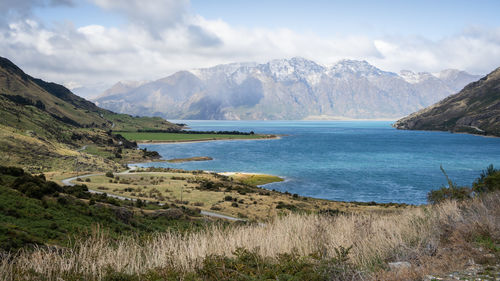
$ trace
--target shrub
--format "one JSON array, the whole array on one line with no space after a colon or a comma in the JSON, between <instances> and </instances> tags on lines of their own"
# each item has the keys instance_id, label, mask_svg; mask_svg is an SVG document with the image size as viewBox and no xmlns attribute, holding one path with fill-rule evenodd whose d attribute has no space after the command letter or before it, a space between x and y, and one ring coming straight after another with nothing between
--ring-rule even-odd
<instances>
[{"instance_id":1,"label":"shrub","mask_svg":"<svg viewBox=\"0 0 500 281\"><path fill-rule=\"evenodd\" d=\"M338 209L324 209L319 211L319 214L330 216L336 216L345 214L345 212L341 211Z\"/></svg>"},{"instance_id":2,"label":"shrub","mask_svg":"<svg viewBox=\"0 0 500 281\"><path fill-rule=\"evenodd\" d=\"M107 171L109 172L106 172L105 176L107 177L114 178L114 175L112 171Z\"/></svg>"},{"instance_id":3,"label":"shrub","mask_svg":"<svg viewBox=\"0 0 500 281\"><path fill-rule=\"evenodd\" d=\"M0 174L8 175L12 176L17 177L24 175L24 171L22 168L14 167L10 167L0 166Z\"/></svg>"},{"instance_id":4,"label":"shrub","mask_svg":"<svg viewBox=\"0 0 500 281\"><path fill-rule=\"evenodd\" d=\"M500 190L500 170L496 169L495 169L493 165L489 165L486 170L482 171L481 175L480 176L473 184L473 191L478 193L487 192L492 192Z\"/></svg>"},{"instance_id":5,"label":"shrub","mask_svg":"<svg viewBox=\"0 0 500 281\"><path fill-rule=\"evenodd\" d=\"M68 204L68 199L65 197L62 196L57 199L57 203L61 205L65 205Z\"/></svg>"},{"instance_id":6,"label":"shrub","mask_svg":"<svg viewBox=\"0 0 500 281\"><path fill-rule=\"evenodd\" d=\"M137 208L141 208L145 206L145 204L141 199L137 199L135 203L135 205Z\"/></svg>"},{"instance_id":7,"label":"shrub","mask_svg":"<svg viewBox=\"0 0 500 281\"><path fill-rule=\"evenodd\" d=\"M430 191L427 197L428 201L432 204L436 204L442 202L446 200L463 200L471 197L471 189L467 187L459 187L450 179L442 166L439 167L446 178L448 183L448 187L444 186L437 190Z\"/></svg>"},{"instance_id":8,"label":"shrub","mask_svg":"<svg viewBox=\"0 0 500 281\"><path fill-rule=\"evenodd\" d=\"M196 272L200 279L205 280L354 280L356 273L349 264L347 259L347 255L342 259L320 259L313 255L304 257L294 252L290 253L280 254L274 259L260 255L257 250L251 251L243 248L239 248L233 253L235 257L230 257L219 255L208 255L203 261L202 266Z\"/></svg>"},{"instance_id":9,"label":"shrub","mask_svg":"<svg viewBox=\"0 0 500 281\"><path fill-rule=\"evenodd\" d=\"M225 202L226 201L232 201L233 200L232 196L228 196L230 195L224 197Z\"/></svg>"},{"instance_id":10,"label":"shrub","mask_svg":"<svg viewBox=\"0 0 500 281\"><path fill-rule=\"evenodd\" d=\"M204 190L220 191L219 190L219 189L222 185L220 183L216 183L211 181L204 181L200 183L199 189Z\"/></svg>"},{"instance_id":11,"label":"shrub","mask_svg":"<svg viewBox=\"0 0 500 281\"><path fill-rule=\"evenodd\" d=\"M281 201L279 201L276 207L276 209L287 209L292 211L296 211L297 209L297 207L296 206L291 204L287 204Z\"/></svg>"},{"instance_id":12,"label":"shrub","mask_svg":"<svg viewBox=\"0 0 500 281\"><path fill-rule=\"evenodd\" d=\"M88 190L87 186L82 184L83 185L65 186L63 191L68 194L72 195L79 198L89 199L91 196L91 195L88 191Z\"/></svg>"},{"instance_id":13,"label":"shrub","mask_svg":"<svg viewBox=\"0 0 500 281\"><path fill-rule=\"evenodd\" d=\"M230 205L233 207L238 208L239 207L238 203L234 202Z\"/></svg>"},{"instance_id":14,"label":"shrub","mask_svg":"<svg viewBox=\"0 0 500 281\"><path fill-rule=\"evenodd\" d=\"M29 197L40 199L45 195L51 195L57 192L62 191L62 187L57 184L53 182L46 182L44 175L38 176L33 176L25 174L15 179L11 186L11 187L25 194Z\"/></svg>"}]
</instances>

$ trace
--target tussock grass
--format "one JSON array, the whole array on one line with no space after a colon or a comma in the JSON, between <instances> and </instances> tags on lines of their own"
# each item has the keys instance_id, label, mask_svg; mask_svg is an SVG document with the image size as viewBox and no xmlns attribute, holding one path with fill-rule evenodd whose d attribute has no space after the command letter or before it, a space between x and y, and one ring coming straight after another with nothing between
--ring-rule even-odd
<instances>
[{"instance_id":1,"label":"tussock grass","mask_svg":"<svg viewBox=\"0 0 500 281\"><path fill-rule=\"evenodd\" d=\"M100 280L110 271L136 275L140 275L152 270L171 269L181 272L193 272L202 265L204 258L211 255L232 256L238 248L250 249L264 257L276 258L283 253L296 253L301 256L318 255L326 259L338 257L338 249L352 247L348 256L348 262L366 276L387 279L419 279L430 271L449 270L455 266L459 267L466 258L467 252L478 235L490 237L494 241L500 241L500 193L492 193L472 200L461 202L449 201L436 205L404 210L391 214L351 214L331 216L291 214L261 225L244 225L225 228L215 225L201 232L182 234L170 232L157 234L147 241L131 238L115 241L98 231L91 239L77 242L74 248L64 250L53 248L41 247L4 256L0 264L0 280L15 280L27 278L38 274L50 281L69 274L78 274L88 279ZM415 265L403 275L387 271L387 261L407 261ZM447 263L446 255L453 256L453 265Z\"/></svg>"}]
</instances>

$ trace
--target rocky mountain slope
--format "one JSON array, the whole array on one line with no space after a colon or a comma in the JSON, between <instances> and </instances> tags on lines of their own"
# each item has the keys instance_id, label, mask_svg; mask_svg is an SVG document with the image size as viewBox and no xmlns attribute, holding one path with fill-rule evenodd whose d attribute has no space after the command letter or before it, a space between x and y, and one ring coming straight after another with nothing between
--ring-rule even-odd
<instances>
[{"instance_id":1,"label":"rocky mountain slope","mask_svg":"<svg viewBox=\"0 0 500 281\"><path fill-rule=\"evenodd\" d=\"M491 73L477 81L469 84L458 93L447 98L437 103L400 120L397 121L393 126L399 129L422 130L437 130L444 131L463 132L486 135L500 136L500 68L498 68Z\"/></svg>"},{"instance_id":2,"label":"rocky mountain slope","mask_svg":"<svg viewBox=\"0 0 500 281\"><path fill-rule=\"evenodd\" d=\"M121 156L121 150L136 146L117 135L111 134L111 130L161 129L165 130L179 127L161 118L141 117L134 117L124 114L119 114L100 108L93 103L74 94L63 86L31 77L25 73L8 59L0 57L0 164L21 166L31 170L40 171L74 168L75 162L82 161L89 163L94 167L111 168L117 165L111 159L81 154L79 149L89 144L110 150L108 154Z\"/></svg>"},{"instance_id":3,"label":"rocky mountain slope","mask_svg":"<svg viewBox=\"0 0 500 281\"><path fill-rule=\"evenodd\" d=\"M117 112L124 112L136 115L157 115L167 118L186 119L285 119L326 118L338 117L351 118L396 118L425 107L455 92L466 84L479 78L462 71L454 70L446 70L435 75L428 73L414 73L410 71L403 71L399 74L383 71L364 61L343 60L331 66L327 67L302 58L274 60L264 64L250 63L236 63L189 71L181 71L167 77L132 88L117 85L95 100L98 105Z\"/></svg>"}]
</instances>

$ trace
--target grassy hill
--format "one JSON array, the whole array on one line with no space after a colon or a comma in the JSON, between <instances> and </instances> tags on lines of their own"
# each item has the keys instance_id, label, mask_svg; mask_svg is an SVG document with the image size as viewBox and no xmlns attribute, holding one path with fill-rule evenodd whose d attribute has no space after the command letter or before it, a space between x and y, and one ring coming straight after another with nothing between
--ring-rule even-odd
<instances>
[{"instance_id":1,"label":"grassy hill","mask_svg":"<svg viewBox=\"0 0 500 281\"><path fill-rule=\"evenodd\" d=\"M211 224L197 217L193 210L170 205L163 209L156 205L138 206L129 201L122 201L86 192L85 186L63 187L45 180L43 176L25 174L21 169L0 167L0 247L5 250L22 249L9 253L0 251L0 280L229 280L441 280L426 277L430 274L444 276L470 266L472 259L475 271L491 281L500 268L500 231L499 214L500 210L499 171L492 169L473 184L482 190L471 199L455 200L446 199L438 204L403 209L398 212L381 213L288 213L263 223L241 223L230 225Z\"/></svg>"},{"instance_id":2,"label":"grassy hill","mask_svg":"<svg viewBox=\"0 0 500 281\"><path fill-rule=\"evenodd\" d=\"M101 151L107 151L115 156L123 155L123 149L135 148L136 144L112 133L111 130L129 131L133 132L140 129L163 130L181 129L180 127L161 118L147 117L134 117L124 114L118 114L100 108L88 101L75 95L65 87L54 83L50 83L30 76L25 73L8 59L0 57L0 124L0 164L21 166L34 171L61 170L69 170L74 169L76 163L81 162L87 170L119 169L119 162L124 162L123 157L113 157L103 158L101 153L93 154L77 151L88 144L98 145Z\"/></svg>"},{"instance_id":3,"label":"grassy hill","mask_svg":"<svg viewBox=\"0 0 500 281\"><path fill-rule=\"evenodd\" d=\"M0 250L14 250L24 246L35 245L48 245L71 246L71 239L88 238L97 231L102 231L114 239L127 235L144 236L155 231L178 230L193 230L204 224L196 210L187 208L175 208L170 205L160 206L153 204L138 204L131 201L116 200L105 195L89 193L85 185L67 186L61 186L51 181L47 181L43 175L33 175L26 173L20 168L0 166Z\"/></svg>"},{"instance_id":4,"label":"grassy hill","mask_svg":"<svg viewBox=\"0 0 500 281\"><path fill-rule=\"evenodd\" d=\"M139 129L150 128L165 130L179 127L174 124L168 122L161 118L144 118L134 117L124 114L116 114L110 111L100 108L91 102L84 99L74 94L68 89L61 85L44 81L30 76L25 73L8 59L0 57L0 93L3 99L2 103L9 100L18 105L24 106L28 105L39 109L55 119L69 125L72 125L77 127L111 129L131 131ZM14 126L19 125L14 122L18 120L9 118L9 125Z\"/></svg>"},{"instance_id":5,"label":"grassy hill","mask_svg":"<svg viewBox=\"0 0 500 281\"><path fill-rule=\"evenodd\" d=\"M498 68L478 81L471 83L458 93L447 98L435 104L410 115L397 121L393 126L399 129L422 130L435 130L444 131L463 132L484 135L500 136L500 68Z\"/></svg>"}]
</instances>

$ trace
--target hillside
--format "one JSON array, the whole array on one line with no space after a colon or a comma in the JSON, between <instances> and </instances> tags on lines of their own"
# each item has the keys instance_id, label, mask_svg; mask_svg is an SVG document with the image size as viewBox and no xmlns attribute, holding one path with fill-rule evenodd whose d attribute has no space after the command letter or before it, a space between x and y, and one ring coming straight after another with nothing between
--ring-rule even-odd
<instances>
[{"instance_id":1,"label":"hillside","mask_svg":"<svg viewBox=\"0 0 500 281\"><path fill-rule=\"evenodd\" d=\"M223 224L200 218L196 209L172 204L162 206L119 200L101 194L89 193L84 185L62 187L46 180L43 175L32 176L19 169L0 166L0 280L241 280L455 280L448 276L464 275L469 280L495 280L499 267L499 252L500 171L491 168L474 183L475 198L450 201L450 197L439 204L400 209L390 212L351 212L347 214L336 209L318 213L300 212L284 209L289 205L278 202L281 214L263 223L245 222ZM456 187L444 188L447 194Z\"/></svg>"},{"instance_id":2,"label":"hillside","mask_svg":"<svg viewBox=\"0 0 500 281\"><path fill-rule=\"evenodd\" d=\"M416 73L406 70L398 74L381 70L364 61L343 60L331 66L323 66L312 61L300 58L274 60L263 64L251 63L235 63L188 71L181 71L167 77L135 87L130 82L118 83L95 100L98 105L114 111L148 116L155 115L175 119L282 119L286 120L344 118L398 118L429 105L455 92L480 77L456 70L445 70L437 74L425 73Z\"/></svg>"},{"instance_id":3,"label":"hillside","mask_svg":"<svg viewBox=\"0 0 500 281\"><path fill-rule=\"evenodd\" d=\"M63 86L31 77L25 73L8 59L0 57L0 113L2 117L0 121L0 164L23 166L31 170L75 169L75 163L82 162L85 169L102 168L118 168L119 164L112 157L104 158L98 155L77 152L77 150L90 144L112 151L114 155L119 156L115 152L137 147L135 143L129 142L119 136L111 134L111 130L134 131L141 129L155 129L166 130L179 127L161 118L143 117L139 118L124 114L119 114L100 108L91 102L77 96Z\"/></svg>"},{"instance_id":4,"label":"hillside","mask_svg":"<svg viewBox=\"0 0 500 281\"><path fill-rule=\"evenodd\" d=\"M68 246L74 238L89 238L96 226L100 225L101 230L116 238L128 235L147 235L155 231L196 229L197 226L206 225L200 218L199 211L193 208L164 206L148 203L140 204L136 202L120 200L101 194L90 193L85 185L61 186L53 182L46 180L44 174L34 176L18 168L0 166L0 254L6 250L13 250L34 244Z\"/></svg>"},{"instance_id":5,"label":"hillside","mask_svg":"<svg viewBox=\"0 0 500 281\"><path fill-rule=\"evenodd\" d=\"M462 132L485 135L500 136L500 68L498 68L481 79L468 85L458 93L447 98L435 104L404 118L397 121L393 126L398 129L415 130L436 130L443 131Z\"/></svg>"}]
</instances>

